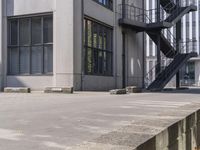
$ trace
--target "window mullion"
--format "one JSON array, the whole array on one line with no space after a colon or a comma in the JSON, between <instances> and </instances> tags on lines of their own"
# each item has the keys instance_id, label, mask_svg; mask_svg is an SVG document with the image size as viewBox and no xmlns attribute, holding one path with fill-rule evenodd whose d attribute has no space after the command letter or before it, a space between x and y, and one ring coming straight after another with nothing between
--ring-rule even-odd
<instances>
[{"instance_id":1,"label":"window mullion","mask_svg":"<svg viewBox=\"0 0 200 150\"><path fill-rule=\"evenodd\" d=\"M84 46L85 44L84 49L85 47L85 54L86 52L85 57L85 73L88 73L88 47L85 45L89 45L87 44L88 42L88 20L85 20L84 24L85 22L85 41Z\"/></svg>"},{"instance_id":2,"label":"window mullion","mask_svg":"<svg viewBox=\"0 0 200 150\"><path fill-rule=\"evenodd\" d=\"M18 54L17 58L18 56L18 62L17 60L18 64L18 73L16 74L20 74L20 25L19 21L21 20L17 19L18 21L17 20L18 24L18 28L17 26L18 30L18 37L17 44Z\"/></svg>"},{"instance_id":3,"label":"window mullion","mask_svg":"<svg viewBox=\"0 0 200 150\"><path fill-rule=\"evenodd\" d=\"M91 45L92 49L91 47L91 54L92 58L91 59L92 68L91 71L92 69L91 73L94 74L95 63L94 65L95 61L94 63L95 58L94 60L95 55L93 54L95 54L94 51L94 42L93 38L94 34L94 22L91 21L91 33L92 31L91 36L92 36L91 41L92 42Z\"/></svg>"},{"instance_id":4,"label":"window mullion","mask_svg":"<svg viewBox=\"0 0 200 150\"><path fill-rule=\"evenodd\" d=\"M42 65L41 63L42 67L42 74L46 73L45 72L44 67L45 69L44 64L45 64L44 60L45 62L44 51L44 17L41 17L41 38L42 42L41 40L42 44Z\"/></svg>"},{"instance_id":5,"label":"window mullion","mask_svg":"<svg viewBox=\"0 0 200 150\"><path fill-rule=\"evenodd\" d=\"M102 50L103 48L102 55L102 59L101 57L102 61L102 66L101 70L102 68L102 73L105 74L104 63L105 59L104 61L104 51L105 53L104 49L105 51L104 46L104 29L106 28L102 27Z\"/></svg>"},{"instance_id":6,"label":"window mullion","mask_svg":"<svg viewBox=\"0 0 200 150\"><path fill-rule=\"evenodd\" d=\"M29 42L30 44L30 45L29 48L30 46L29 51L29 74L32 74L32 18L29 19L29 23L30 29L29 28L30 32L29 30L30 34L30 38L29 36L30 40Z\"/></svg>"}]
</instances>

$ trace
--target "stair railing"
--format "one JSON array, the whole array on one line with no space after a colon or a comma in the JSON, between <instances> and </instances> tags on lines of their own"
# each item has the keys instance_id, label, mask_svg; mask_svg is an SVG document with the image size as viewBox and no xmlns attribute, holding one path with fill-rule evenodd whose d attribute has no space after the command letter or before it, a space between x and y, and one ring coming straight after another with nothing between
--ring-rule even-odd
<instances>
[{"instance_id":1,"label":"stair railing","mask_svg":"<svg viewBox=\"0 0 200 150\"><path fill-rule=\"evenodd\" d=\"M174 58L174 60L176 56L182 54L188 54L194 52L196 52L195 48L194 50L194 45L197 41L192 39L190 40L189 40L185 42L179 42L179 51ZM173 70L174 72L174 67L169 67L169 71L168 74L163 74L165 75L164 76L166 79L169 75L170 74L171 74ZM180 61L177 61L176 65L180 63L180 62L182 59L180 56L179 59ZM164 68L167 68L173 60L170 62L168 62L168 65ZM185 57L187 56L182 56Z\"/></svg>"},{"instance_id":2,"label":"stair railing","mask_svg":"<svg viewBox=\"0 0 200 150\"><path fill-rule=\"evenodd\" d=\"M174 33L171 33L170 29L166 29L164 30L161 31L161 32L165 37L167 40L171 45L175 50L176 48L176 37L172 34ZM144 16L146 19L146 21L147 19L149 23L153 23L152 19L150 19L148 15L144 15ZM166 31L167 37L165 35L165 31Z\"/></svg>"},{"instance_id":3,"label":"stair railing","mask_svg":"<svg viewBox=\"0 0 200 150\"><path fill-rule=\"evenodd\" d=\"M146 13L146 10L135 6L134 5L124 4L119 4L120 13L120 17L124 19L128 19L137 21L141 22L145 22L143 21L144 19L144 13Z\"/></svg>"},{"instance_id":4,"label":"stair railing","mask_svg":"<svg viewBox=\"0 0 200 150\"><path fill-rule=\"evenodd\" d=\"M173 11L176 7L176 3L173 1L172 1L166 5L164 5L166 6L162 8L165 10L167 11L165 12L172 13L172 9ZM173 6L171 7L169 9L169 6Z\"/></svg>"},{"instance_id":5,"label":"stair railing","mask_svg":"<svg viewBox=\"0 0 200 150\"><path fill-rule=\"evenodd\" d=\"M166 29L161 31L162 33L168 41L169 43L171 43L172 46L174 49L176 49L176 38L173 33L170 31L170 29ZM165 33L165 32L167 32ZM165 35L166 34L166 35Z\"/></svg>"},{"instance_id":6,"label":"stair railing","mask_svg":"<svg viewBox=\"0 0 200 150\"><path fill-rule=\"evenodd\" d=\"M163 58L165 57L161 58L161 62L157 63L156 64L156 65L151 68L146 75L144 80L145 82L145 86L148 87L158 76L168 65L169 64L173 61L173 58L165 58L167 57ZM161 70L158 72L156 72L156 71L158 67L160 68L161 66ZM169 55L173 54L172 53L172 51L170 51L166 54ZM163 64L163 60L164 62L166 64Z\"/></svg>"},{"instance_id":7,"label":"stair railing","mask_svg":"<svg viewBox=\"0 0 200 150\"><path fill-rule=\"evenodd\" d=\"M146 75L144 80L145 82L146 89L156 78L157 78L159 74L169 66L174 59L176 57L181 54L187 54L188 45L192 46L190 48L192 47L192 51L191 50L188 52L192 53L191 52L195 52L195 49L193 47L194 43L198 41L195 40L189 40L185 42L180 42L179 44L180 50L179 52L175 54L173 58L167 58L165 57L161 58L161 62L160 63L156 63L156 65L151 68ZM157 73L156 74L156 69L161 66L161 70ZM171 55L172 51L169 51L167 55ZM171 68L171 72L173 69L174 68ZM162 60L163 62L164 60L164 66L163 64ZM167 75L166 76L167 78Z\"/></svg>"}]
</instances>

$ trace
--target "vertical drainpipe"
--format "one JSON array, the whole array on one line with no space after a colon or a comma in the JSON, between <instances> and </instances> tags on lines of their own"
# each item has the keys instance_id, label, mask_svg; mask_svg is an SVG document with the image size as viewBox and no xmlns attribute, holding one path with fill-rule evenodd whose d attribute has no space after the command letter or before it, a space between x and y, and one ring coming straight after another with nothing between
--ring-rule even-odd
<instances>
[{"instance_id":1,"label":"vertical drainpipe","mask_svg":"<svg viewBox=\"0 0 200 150\"><path fill-rule=\"evenodd\" d=\"M126 16L126 0L122 0L122 18L124 19Z\"/></svg>"},{"instance_id":2,"label":"vertical drainpipe","mask_svg":"<svg viewBox=\"0 0 200 150\"><path fill-rule=\"evenodd\" d=\"M83 85L84 71L85 61L84 60L85 58L84 51L85 53L84 48L84 0L81 0L81 25L82 23L81 28L82 34L81 32L82 38L81 46L82 44L81 49L81 88L80 86L82 92L84 90Z\"/></svg>"},{"instance_id":3,"label":"vertical drainpipe","mask_svg":"<svg viewBox=\"0 0 200 150\"><path fill-rule=\"evenodd\" d=\"M125 55L126 51L125 48L126 50L126 44L125 46L126 40L126 35L123 29L122 30L122 87L125 88L126 86L126 64L125 66L126 61L125 59L126 57L126 53ZM125 19L126 17L126 0L122 0L122 19Z\"/></svg>"},{"instance_id":4,"label":"vertical drainpipe","mask_svg":"<svg viewBox=\"0 0 200 150\"><path fill-rule=\"evenodd\" d=\"M3 20L4 14L3 15L4 9L3 11L4 7L3 7L5 0L3 3L3 0L1 0L0 3L0 12L1 10L0 15L0 41L1 39L0 44L0 54L1 52L0 57L1 65L0 63L1 67L0 65L0 90L3 90L4 84L4 73L5 75L4 69L5 71L3 56L4 52L3 51L3 37L4 33L3 28L4 24Z\"/></svg>"},{"instance_id":5,"label":"vertical drainpipe","mask_svg":"<svg viewBox=\"0 0 200 150\"><path fill-rule=\"evenodd\" d=\"M146 65L146 56L145 41L145 32L143 32L143 68L142 83L142 88L145 88L145 79ZM144 19L145 15L145 4L144 0L142 0L143 14L143 22L145 22L145 17Z\"/></svg>"},{"instance_id":6,"label":"vertical drainpipe","mask_svg":"<svg viewBox=\"0 0 200 150\"><path fill-rule=\"evenodd\" d=\"M117 65L118 67L117 63L118 64L117 60L118 62L117 51L118 53L117 45L118 41L117 43L118 37L118 16L119 18L118 13L114 13L115 18L114 23L115 27L114 28L115 33L114 40L114 48L115 52L114 50L113 61L113 70L112 70L115 76L115 87L117 90L118 86L118 70ZM117 8L118 4L117 1L113 1L114 7L113 5L114 9L113 7L114 12L118 12L119 11L120 13L120 8L118 11L118 6Z\"/></svg>"}]
</instances>

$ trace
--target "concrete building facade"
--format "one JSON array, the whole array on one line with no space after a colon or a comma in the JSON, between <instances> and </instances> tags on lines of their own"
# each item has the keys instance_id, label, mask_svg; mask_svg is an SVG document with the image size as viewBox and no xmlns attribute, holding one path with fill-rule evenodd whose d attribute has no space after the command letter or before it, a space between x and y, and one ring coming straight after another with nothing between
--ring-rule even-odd
<instances>
[{"instance_id":1,"label":"concrete building facade","mask_svg":"<svg viewBox=\"0 0 200 150\"><path fill-rule=\"evenodd\" d=\"M42 90L48 87L74 87L75 90L107 90L115 88L120 88L131 85L142 87L144 86L145 55L144 44L144 34L120 27L118 21L120 15L119 8L123 0L27 0L2 0L0 3L0 33L1 37L0 44L0 74L1 80L0 84L1 88L6 87L29 87L34 90ZM126 2L143 8L145 4L140 0L128 1Z\"/></svg>"}]
</instances>

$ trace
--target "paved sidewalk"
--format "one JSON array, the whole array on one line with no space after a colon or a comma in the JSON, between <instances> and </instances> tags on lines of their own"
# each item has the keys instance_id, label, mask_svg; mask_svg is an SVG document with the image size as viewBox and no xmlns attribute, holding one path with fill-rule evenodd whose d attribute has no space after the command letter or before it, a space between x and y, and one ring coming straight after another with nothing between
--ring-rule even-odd
<instances>
[{"instance_id":1,"label":"paved sidewalk","mask_svg":"<svg viewBox=\"0 0 200 150\"><path fill-rule=\"evenodd\" d=\"M69 150L73 149L82 150L87 149L112 150L127 150L132 149L166 128L166 127L190 114L200 108L200 90L194 90L184 94L182 92L176 93L150 93L134 94L119 96L114 96L107 93L76 93L72 95L35 93L31 94L0 94L0 150Z\"/></svg>"}]
</instances>

